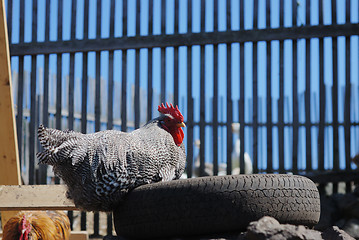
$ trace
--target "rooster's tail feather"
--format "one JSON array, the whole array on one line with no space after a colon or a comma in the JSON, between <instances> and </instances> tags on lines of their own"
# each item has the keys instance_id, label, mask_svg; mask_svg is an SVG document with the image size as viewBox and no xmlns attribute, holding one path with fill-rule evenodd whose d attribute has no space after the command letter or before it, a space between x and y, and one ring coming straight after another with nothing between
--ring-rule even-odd
<instances>
[{"instance_id":1,"label":"rooster's tail feather","mask_svg":"<svg viewBox=\"0 0 359 240\"><path fill-rule=\"evenodd\" d=\"M70 154L77 142L76 138L76 133L73 131L68 131L70 130L64 131L58 130L56 129L46 128L41 124L38 129L38 138L44 150L42 152L36 153L40 163L48 164L52 165L56 163L60 159L69 157Z\"/></svg>"}]
</instances>

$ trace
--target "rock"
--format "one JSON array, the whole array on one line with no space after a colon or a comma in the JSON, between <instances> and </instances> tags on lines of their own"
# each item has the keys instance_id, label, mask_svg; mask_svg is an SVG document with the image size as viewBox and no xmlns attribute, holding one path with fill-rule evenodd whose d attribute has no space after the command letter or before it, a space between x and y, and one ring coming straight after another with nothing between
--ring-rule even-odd
<instances>
[{"instance_id":1,"label":"rock","mask_svg":"<svg viewBox=\"0 0 359 240\"><path fill-rule=\"evenodd\" d=\"M320 239L329 240L355 240L354 238L349 235L349 234L344 231L340 229L336 226L334 226L329 228L322 233L322 238Z\"/></svg>"},{"instance_id":2,"label":"rock","mask_svg":"<svg viewBox=\"0 0 359 240\"><path fill-rule=\"evenodd\" d=\"M255 222L251 222L247 229L246 239L251 240L284 240L288 239L289 240L314 239L318 239L318 240L322 239L320 231L311 230L301 225L297 226L288 224L281 224L275 219L271 217L264 217L259 220Z\"/></svg>"},{"instance_id":3,"label":"rock","mask_svg":"<svg viewBox=\"0 0 359 240\"><path fill-rule=\"evenodd\" d=\"M345 223L345 224L342 229L347 233L354 238L359 239L359 220L354 218L350 219Z\"/></svg>"}]
</instances>

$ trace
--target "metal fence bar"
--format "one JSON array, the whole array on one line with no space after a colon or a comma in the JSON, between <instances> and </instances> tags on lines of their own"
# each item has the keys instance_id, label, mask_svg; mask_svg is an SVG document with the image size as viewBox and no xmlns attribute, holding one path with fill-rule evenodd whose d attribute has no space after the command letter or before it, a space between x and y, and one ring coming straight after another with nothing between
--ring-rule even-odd
<instances>
[{"instance_id":1,"label":"metal fence bar","mask_svg":"<svg viewBox=\"0 0 359 240\"><path fill-rule=\"evenodd\" d=\"M57 56L57 71L56 92L56 112L55 116L56 120L56 129L62 129L62 53L58 53ZM58 41L62 41L62 29L63 9L63 0L58 0L58 21L57 19L58 28L57 35ZM61 180L57 177L55 177L55 184L59 184Z\"/></svg>"},{"instance_id":2,"label":"metal fence bar","mask_svg":"<svg viewBox=\"0 0 359 240\"><path fill-rule=\"evenodd\" d=\"M147 94L147 121L150 121L152 118L152 114L153 96L153 85L152 80L153 76L152 75L152 66L153 50L154 49L150 48L148 50L148 66L147 87L148 85Z\"/></svg>"},{"instance_id":3,"label":"metal fence bar","mask_svg":"<svg viewBox=\"0 0 359 240\"><path fill-rule=\"evenodd\" d=\"M193 165L193 127L194 129L193 122L193 109L192 86L192 47L187 47L187 103L187 139L187 177L190 178L192 177ZM191 0L187 0L187 31L188 33L192 32L192 2Z\"/></svg>"},{"instance_id":4,"label":"metal fence bar","mask_svg":"<svg viewBox=\"0 0 359 240\"><path fill-rule=\"evenodd\" d=\"M332 121L333 127L333 170L335 171L339 170L339 151L338 116L338 89L339 85L338 80L338 51L337 47L338 47L337 37L333 37L332 39L333 69L333 79L332 96L333 118L333 123ZM337 0L332 0L332 24L335 25L337 24L336 1ZM333 184L333 193L337 193L338 189L338 185L337 184Z\"/></svg>"},{"instance_id":5,"label":"metal fence bar","mask_svg":"<svg viewBox=\"0 0 359 240\"><path fill-rule=\"evenodd\" d=\"M205 123L204 125L205 119L205 73L205 47L204 45L200 45L200 120L199 124L200 132L200 154L199 152L200 160L200 169L199 173L200 177L205 175L205 149L206 145L205 134ZM200 22L200 31L203 32L205 31L205 4L204 0L201 0L201 4L200 15L201 19Z\"/></svg>"},{"instance_id":6,"label":"metal fence bar","mask_svg":"<svg viewBox=\"0 0 359 240\"><path fill-rule=\"evenodd\" d=\"M351 41L351 37L347 36L345 39L345 76L345 93L344 116L344 123L345 145L345 165L346 170L351 170L351 125L350 127L351 119L351 80L350 82L351 76L351 49L350 45ZM350 0L346 0L346 22L349 23L350 21L350 9L351 5ZM346 191L349 192L351 191L351 183L347 181L346 186Z\"/></svg>"},{"instance_id":7,"label":"metal fence bar","mask_svg":"<svg viewBox=\"0 0 359 240\"><path fill-rule=\"evenodd\" d=\"M20 169L22 168L23 162L22 156L24 155L22 154L23 148L23 124L22 126L23 118L23 107L24 95L23 97L24 91L24 56L20 56L19 59L19 70L18 89L17 98L18 96L17 103L17 114L16 121L17 133L17 137L19 153ZM25 6L24 0L20 0L20 27L19 42L24 42L24 10Z\"/></svg>"},{"instance_id":8,"label":"metal fence bar","mask_svg":"<svg viewBox=\"0 0 359 240\"><path fill-rule=\"evenodd\" d=\"M83 54L83 58L82 62L83 66L82 77L82 98L81 123L81 132L86 134L87 130L87 112L88 90L88 52L84 52ZM88 39L88 35L89 13L89 0L85 0L84 3L84 28L83 39ZM82 231L87 229L87 213L83 211L82 213L81 211L81 229Z\"/></svg>"},{"instance_id":9,"label":"metal fence bar","mask_svg":"<svg viewBox=\"0 0 359 240\"><path fill-rule=\"evenodd\" d=\"M151 121L152 117L153 94L152 71L152 63L153 53L152 55L153 50L152 48L148 48L148 62L147 91L147 121ZM153 0L149 0L149 4L148 31L148 35L153 35Z\"/></svg>"},{"instance_id":10,"label":"metal fence bar","mask_svg":"<svg viewBox=\"0 0 359 240\"><path fill-rule=\"evenodd\" d=\"M135 85L134 102L135 124L135 129L139 128L140 126L140 49L136 49L135 52ZM140 1L136 0L136 26L136 35L140 35Z\"/></svg>"},{"instance_id":11,"label":"metal fence bar","mask_svg":"<svg viewBox=\"0 0 359 240\"><path fill-rule=\"evenodd\" d=\"M312 168L311 144L311 128L309 124L311 121L311 95L310 72L311 62L310 53L310 49L311 43L310 39L306 39L305 43L306 69L306 73L305 80L306 78L305 100L305 116L306 128L305 126L306 132L306 169L311 170ZM310 0L306 0L306 24L310 26Z\"/></svg>"},{"instance_id":12,"label":"metal fence bar","mask_svg":"<svg viewBox=\"0 0 359 240\"><path fill-rule=\"evenodd\" d=\"M74 102L75 74L75 53L70 53L70 66L69 87L69 94L68 98L69 104L68 109L69 115L67 121L68 121L67 128L73 130L74 128ZM76 10L77 0L72 0L71 11L71 39L75 39L76 35ZM73 211L68 211L67 216L69 217L71 230L73 229L74 215Z\"/></svg>"},{"instance_id":13,"label":"metal fence bar","mask_svg":"<svg viewBox=\"0 0 359 240\"><path fill-rule=\"evenodd\" d=\"M96 51L96 67L95 88L95 130L96 132L101 130L101 53L100 51ZM96 14L96 39L100 39L101 37L101 12L102 6L101 1L97 1ZM93 237L99 237L101 236L99 232L99 212L94 212L94 233L90 236Z\"/></svg>"},{"instance_id":14,"label":"metal fence bar","mask_svg":"<svg viewBox=\"0 0 359 240\"><path fill-rule=\"evenodd\" d=\"M73 130L74 126L74 82L75 62L75 53L70 53L70 59L69 66L70 64L69 81L69 85L68 90L69 88L68 97L68 105L69 103L68 110L69 114L68 119L68 129L69 129ZM71 17L71 39L75 39L76 31L76 12L77 0L72 0Z\"/></svg>"},{"instance_id":15,"label":"metal fence bar","mask_svg":"<svg viewBox=\"0 0 359 240\"><path fill-rule=\"evenodd\" d=\"M102 51L159 47L160 48L180 46L202 45L226 43L237 43L259 41L306 39L325 37L348 36L355 35L359 30L359 24L354 24L332 25L330 26L326 25L306 26L291 28L280 28L234 31L226 31L215 33L211 32L201 33L190 33L174 35L168 35L164 38L162 35L158 35L125 37L109 39L93 39L69 41L55 41L36 43L28 43L10 44L10 50L11 56L58 53L82 52L87 51Z\"/></svg>"},{"instance_id":16,"label":"metal fence bar","mask_svg":"<svg viewBox=\"0 0 359 240\"><path fill-rule=\"evenodd\" d=\"M326 93L325 89L324 72L324 39L320 37L319 42L319 86L320 102L319 107L320 111L319 128L318 143L319 147L318 152L319 152L318 157L318 169L322 171L324 170L324 160L325 156L324 153L325 149L324 138L324 132L325 128L324 125L325 121L326 103ZM319 1L319 25L323 25L323 1Z\"/></svg>"},{"instance_id":17,"label":"metal fence bar","mask_svg":"<svg viewBox=\"0 0 359 240\"><path fill-rule=\"evenodd\" d=\"M166 49L167 48L163 47L161 49L161 87L160 85L161 93L161 101L162 103L166 102L166 58ZM166 35L166 0L162 0L161 3L161 34L162 36Z\"/></svg>"},{"instance_id":18,"label":"metal fence bar","mask_svg":"<svg viewBox=\"0 0 359 240\"><path fill-rule=\"evenodd\" d=\"M285 110L284 107L284 52L284 41L280 39L279 44L279 91L278 112L278 125L279 123L278 132L278 137L279 159L279 170L280 174L285 172L284 163L284 143L285 145L284 138L284 114L283 114ZM284 1L280 0L280 10L279 17L280 19L279 24L279 28L284 27Z\"/></svg>"},{"instance_id":19,"label":"metal fence bar","mask_svg":"<svg viewBox=\"0 0 359 240\"><path fill-rule=\"evenodd\" d=\"M177 46L175 47L174 48L174 99L173 101L174 105L178 105L179 103L179 59L179 55L178 50L179 52L179 47ZM175 35L179 33L179 0L175 0L174 4L175 6L175 10L174 15L175 13L174 19L175 17L174 24L174 33Z\"/></svg>"},{"instance_id":20,"label":"metal fence bar","mask_svg":"<svg viewBox=\"0 0 359 240\"><path fill-rule=\"evenodd\" d=\"M232 173L232 150L233 146L232 123L233 119L232 112L233 112L232 107L232 93L231 95L232 87L232 63L231 65L232 48L231 43L226 44L227 52L227 70L226 68L227 74L227 100L226 98L227 106L226 128L227 142L226 153L227 163L227 167L226 171L228 175ZM227 11L226 18L226 27L227 31L230 31L232 26L231 25L231 2L232 1L228 0L226 2L226 13Z\"/></svg>"},{"instance_id":21,"label":"metal fence bar","mask_svg":"<svg viewBox=\"0 0 359 240\"><path fill-rule=\"evenodd\" d=\"M271 83L271 66L272 68L271 59L271 45L272 47L271 41L267 41L266 44L266 52L267 56L266 69L266 93L267 97L266 102L267 102L266 106L267 110L266 124L267 138L267 172L272 174L273 170L272 147L272 128L273 130L272 123L272 99L271 94L272 90ZM270 0L266 0L266 27L268 30L271 26L271 13Z\"/></svg>"},{"instance_id":22,"label":"metal fence bar","mask_svg":"<svg viewBox=\"0 0 359 240\"><path fill-rule=\"evenodd\" d=\"M212 110L213 131L213 175L218 175L218 44L214 44L213 47L213 101L212 106L213 112ZM214 0L214 27L213 25L214 32L218 32L218 0Z\"/></svg>"},{"instance_id":23,"label":"metal fence bar","mask_svg":"<svg viewBox=\"0 0 359 240\"><path fill-rule=\"evenodd\" d=\"M109 65L108 72L109 70L108 77L108 96L107 117L107 129L112 129L114 124L113 123L113 110L114 112L113 106L114 101L113 97L114 93L114 51L109 51ZM112 38L114 37L115 14L115 0L111 0L110 7L110 32L109 37ZM107 234L108 236L112 236L113 228L113 220L112 213L108 213L107 216Z\"/></svg>"},{"instance_id":24,"label":"metal fence bar","mask_svg":"<svg viewBox=\"0 0 359 240\"><path fill-rule=\"evenodd\" d=\"M253 61L252 65L253 77L253 90L252 88L253 94L253 120L252 118L253 124L253 155L252 159L253 167L253 172L256 173L258 172L258 124L257 126L258 120L258 75L257 54L258 44L257 42L253 42ZM258 0L254 0L253 13L253 29L258 29Z\"/></svg>"},{"instance_id":25,"label":"metal fence bar","mask_svg":"<svg viewBox=\"0 0 359 240\"><path fill-rule=\"evenodd\" d=\"M35 135L35 128L37 112L36 89L36 82L37 61L36 63L37 56L32 54L31 59L31 84L30 88L31 88L30 98L31 104L30 109L31 113L29 131L29 148L30 146L29 153L29 185L35 184L35 140L36 142ZM32 4L33 9L32 22L32 41L37 43L37 0L34 0Z\"/></svg>"},{"instance_id":26,"label":"metal fence bar","mask_svg":"<svg viewBox=\"0 0 359 240\"><path fill-rule=\"evenodd\" d=\"M49 102L49 55L47 54L45 55L44 56L44 67L43 88L43 95L42 104L42 117L41 121L44 126L48 126L49 116L48 106ZM45 41L49 40L49 25L50 0L46 0L45 27ZM46 184L47 182L47 165L45 164L40 164L39 167L39 174L38 178L40 184ZM38 144L39 149L40 148L40 144Z\"/></svg>"},{"instance_id":27,"label":"metal fence bar","mask_svg":"<svg viewBox=\"0 0 359 240\"><path fill-rule=\"evenodd\" d=\"M12 41L12 30L13 32L12 26L13 10L13 0L8 0L7 7L7 19L8 35L9 43L13 42Z\"/></svg>"},{"instance_id":28,"label":"metal fence bar","mask_svg":"<svg viewBox=\"0 0 359 240\"><path fill-rule=\"evenodd\" d=\"M298 75L297 54L297 47L298 41L293 39L292 44L292 57L293 61L292 65L293 71L292 75L293 77L292 91L293 97L293 146L293 152L292 156L293 160L292 170L294 174L298 174L298 118ZM292 2L292 25L295 26L297 25L297 2L298 1L294 0Z\"/></svg>"},{"instance_id":29,"label":"metal fence bar","mask_svg":"<svg viewBox=\"0 0 359 240\"><path fill-rule=\"evenodd\" d=\"M96 54L96 64L95 91L95 131L100 131L101 125L101 120L100 122L101 116L101 52L97 51ZM97 23L96 30L96 38L100 38L101 36L101 1L97 1L97 18L96 25Z\"/></svg>"},{"instance_id":30,"label":"metal fence bar","mask_svg":"<svg viewBox=\"0 0 359 240\"><path fill-rule=\"evenodd\" d=\"M122 76L121 105L121 131L127 132L127 50L122 50ZM123 0L123 19L122 23L123 27L123 37L127 36L127 0Z\"/></svg>"},{"instance_id":31,"label":"metal fence bar","mask_svg":"<svg viewBox=\"0 0 359 240\"><path fill-rule=\"evenodd\" d=\"M25 13L25 2L24 0L20 0L20 29L19 28L20 34L19 39L19 43L24 43L24 31L25 23L24 25Z\"/></svg>"},{"instance_id":32,"label":"metal fence bar","mask_svg":"<svg viewBox=\"0 0 359 240\"><path fill-rule=\"evenodd\" d=\"M62 117L61 113L62 109L62 53L58 53L57 56L57 75L56 96L56 122L56 126L57 130L62 128L61 120L62 122ZM57 36L58 40L62 41L62 29L63 9L63 0L58 0L58 17L57 22L58 26Z\"/></svg>"},{"instance_id":33,"label":"metal fence bar","mask_svg":"<svg viewBox=\"0 0 359 240\"><path fill-rule=\"evenodd\" d=\"M244 68L244 43L240 43L240 59L239 63L240 75L240 93L239 108L239 112L240 134L240 138L241 142L240 147L240 173L243 174L244 172L244 168L245 164L244 160L245 132L245 117L244 119L245 113L245 89ZM244 0L240 0L240 30L244 30Z\"/></svg>"}]
</instances>

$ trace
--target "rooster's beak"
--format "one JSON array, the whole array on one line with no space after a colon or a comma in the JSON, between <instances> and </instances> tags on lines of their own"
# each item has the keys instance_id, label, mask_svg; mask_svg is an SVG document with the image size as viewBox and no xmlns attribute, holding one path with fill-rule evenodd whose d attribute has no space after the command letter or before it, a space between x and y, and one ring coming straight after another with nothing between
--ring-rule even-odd
<instances>
[{"instance_id":1,"label":"rooster's beak","mask_svg":"<svg viewBox=\"0 0 359 240\"><path fill-rule=\"evenodd\" d=\"M185 123L183 122L179 123L178 122L177 127L186 127Z\"/></svg>"}]
</instances>

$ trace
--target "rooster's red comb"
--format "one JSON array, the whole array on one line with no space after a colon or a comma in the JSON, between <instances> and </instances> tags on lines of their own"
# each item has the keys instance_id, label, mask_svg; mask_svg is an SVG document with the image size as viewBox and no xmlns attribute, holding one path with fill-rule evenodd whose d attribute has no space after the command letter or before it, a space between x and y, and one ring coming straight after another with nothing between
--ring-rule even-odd
<instances>
[{"instance_id":1,"label":"rooster's red comb","mask_svg":"<svg viewBox=\"0 0 359 240\"><path fill-rule=\"evenodd\" d=\"M177 105L176 104L176 109L171 103L169 106L167 102L166 105L166 106L162 103L163 104L158 106L158 111L163 114L169 114L173 117L179 121L183 122L184 121L184 117L183 116L180 112Z\"/></svg>"}]
</instances>

